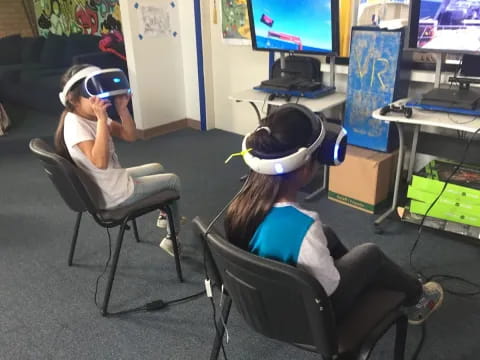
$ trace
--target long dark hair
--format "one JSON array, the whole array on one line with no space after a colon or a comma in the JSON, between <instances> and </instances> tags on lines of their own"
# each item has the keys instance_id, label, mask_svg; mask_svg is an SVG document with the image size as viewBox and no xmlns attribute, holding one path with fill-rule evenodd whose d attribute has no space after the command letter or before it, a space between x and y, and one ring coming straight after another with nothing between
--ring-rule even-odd
<instances>
[{"instance_id":1,"label":"long dark hair","mask_svg":"<svg viewBox=\"0 0 480 360\"><path fill-rule=\"evenodd\" d=\"M64 124L65 118L68 112L73 112L75 109L75 104L81 96L80 87L76 83L68 93L66 101L65 109L62 113L54 136L54 143L57 154L73 162L71 158L64 140ZM62 77L60 83L60 88L63 89L67 82L78 72L86 68L91 65L85 64L79 65L74 65L67 70Z\"/></svg>"},{"instance_id":2,"label":"long dark hair","mask_svg":"<svg viewBox=\"0 0 480 360\"><path fill-rule=\"evenodd\" d=\"M228 240L241 248L246 249L257 228L271 209L278 198L282 185L288 185L288 181L293 173L280 175L268 175L252 172L248 178L243 191L232 203L228 208L224 224ZM285 156L296 151L301 147L310 146L315 138L310 119L300 110L289 107L278 109L263 120L263 126L267 126L271 130L260 129L251 134L246 141L247 148L252 148L251 154L261 158L272 158Z\"/></svg>"}]
</instances>

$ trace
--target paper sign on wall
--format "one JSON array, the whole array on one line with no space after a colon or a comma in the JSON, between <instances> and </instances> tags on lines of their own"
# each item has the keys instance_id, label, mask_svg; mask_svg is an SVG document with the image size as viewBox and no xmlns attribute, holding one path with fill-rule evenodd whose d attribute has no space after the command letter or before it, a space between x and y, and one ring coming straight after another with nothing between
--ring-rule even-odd
<instances>
[{"instance_id":1,"label":"paper sign on wall","mask_svg":"<svg viewBox=\"0 0 480 360\"><path fill-rule=\"evenodd\" d=\"M163 6L159 4L148 3L150 4L139 4L138 9L139 30L143 37L152 37L167 36L172 33L170 17L170 5L167 3Z\"/></svg>"}]
</instances>

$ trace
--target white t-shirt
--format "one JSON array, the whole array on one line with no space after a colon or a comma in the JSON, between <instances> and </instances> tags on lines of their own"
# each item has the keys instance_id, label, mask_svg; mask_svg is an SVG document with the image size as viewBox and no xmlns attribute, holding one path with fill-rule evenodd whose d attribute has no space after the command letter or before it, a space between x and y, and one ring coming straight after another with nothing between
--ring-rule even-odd
<instances>
[{"instance_id":1,"label":"white t-shirt","mask_svg":"<svg viewBox=\"0 0 480 360\"><path fill-rule=\"evenodd\" d=\"M95 140L96 136L97 122L89 120L69 111L65 118L64 127L64 140L70 155L77 166L91 176L91 177L98 185L102 192L104 200L103 208L107 209L117 206L127 199L133 193L134 187L133 179L128 174L126 170L119 163L112 138L108 134L109 152L109 159L107 169L98 169L76 144L91 140ZM107 124L110 125L112 121L109 117Z\"/></svg>"}]
</instances>

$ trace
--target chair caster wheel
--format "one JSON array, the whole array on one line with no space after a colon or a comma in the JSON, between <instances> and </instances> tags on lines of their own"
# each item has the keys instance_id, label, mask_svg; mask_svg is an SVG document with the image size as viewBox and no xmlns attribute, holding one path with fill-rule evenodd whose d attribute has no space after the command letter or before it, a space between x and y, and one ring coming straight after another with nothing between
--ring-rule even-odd
<instances>
[{"instance_id":1,"label":"chair caster wheel","mask_svg":"<svg viewBox=\"0 0 480 360\"><path fill-rule=\"evenodd\" d=\"M380 235L384 233L383 229L381 228L379 224L374 224L374 230L375 234L379 234Z\"/></svg>"}]
</instances>

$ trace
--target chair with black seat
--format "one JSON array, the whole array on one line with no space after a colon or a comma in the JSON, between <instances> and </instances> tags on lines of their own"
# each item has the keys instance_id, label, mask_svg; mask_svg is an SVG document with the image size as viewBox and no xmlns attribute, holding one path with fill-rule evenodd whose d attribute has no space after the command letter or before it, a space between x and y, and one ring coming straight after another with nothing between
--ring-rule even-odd
<instances>
[{"instance_id":1,"label":"chair with black seat","mask_svg":"<svg viewBox=\"0 0 480 360\"><path fill-rule=\"evenodd\" d=\"M337 324L329 298L320 284L314 277L302 270L290 265L257 256L241 249L230 243L215 231L210 231L205 238L206 223L197 217L193 221L197 231L201 236L212 266L216 267L214 274L224 286L227 298L222 308L222 319L218 323L219 330L216 336L211 354L211 360L217 359L224 332L224 322L226 325L232 301L246 322L256 331L268 337L292 344L303 349L318 353L325 359L368 359L376 343L392 325L396 325L394 360L402 360L404 356L408 320L401 307L405 297L403 293L380 289L373 289L360 298L347 317Z\"/></svg>"},{"instance_id":2,"label":"chair with black seat","mask_svg":"<svg viewBox=\"0 0 480 360\"><path fill-rule=\"evenodd\" d=\"M76 245L81 219L84 212L89 212L97 224L105 228L111 228L120 226L102 307L102 315L107 315L108 306L125 230L129 229L127 223L131 220L136 241L140 242L138 231L135 219L143 215L159 209L163 210L167 215L172 235L172 240L177 274L181 283L183 279L176 237L175 227L172 216L171 206L172 202L179 199L178 192L171 190L160 191L155 195L141 200L127 206L120 206L110 210L103 210L99 208L99 200L102 196L99 188L89 177L86 173L64 158L55 153L47 143L39 138L31 139L29 146L34 155L39 158L48 176L69 208L77 213L76 221L67 264L71 267Z\"/></svg>"}]
</instances>

